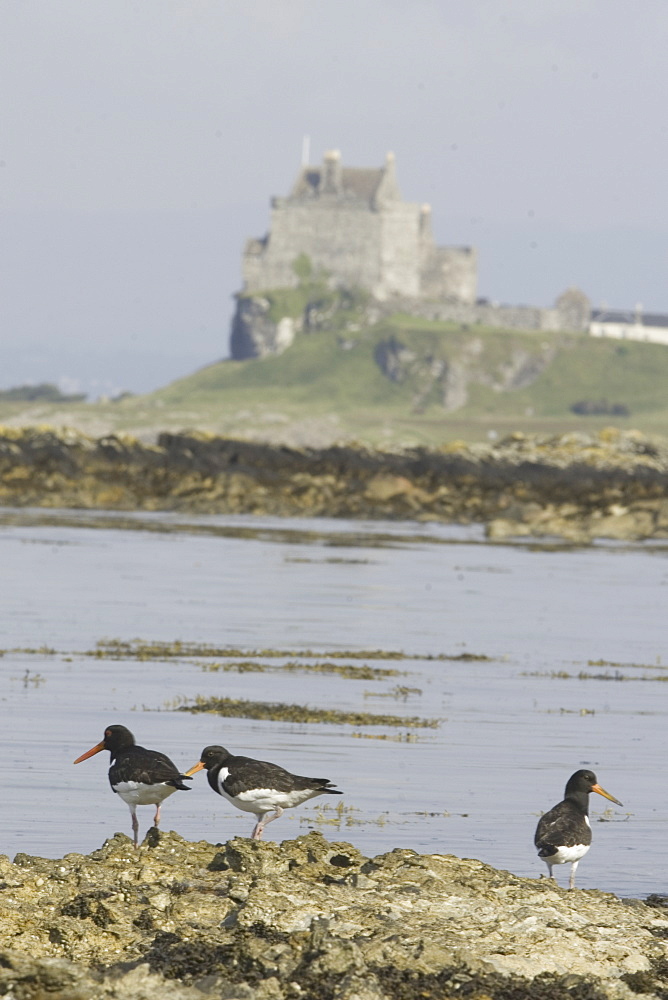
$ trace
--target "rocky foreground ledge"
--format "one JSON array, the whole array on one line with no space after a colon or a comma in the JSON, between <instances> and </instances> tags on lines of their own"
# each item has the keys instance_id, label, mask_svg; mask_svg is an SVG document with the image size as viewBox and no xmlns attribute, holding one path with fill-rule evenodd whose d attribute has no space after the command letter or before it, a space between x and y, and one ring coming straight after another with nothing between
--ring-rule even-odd
<instances>
[{"instance_id":1,"label":"rocky foreground ledge","mask_svg":"<svg viewBox=\"0 0 668 1000\"><path fill-rule=\"evenodd\" d=\"M154 828L136 853L128 837L118 833L90 856L71 854L58 861L18 854L13 864L0 857L0 995L21 1000L159 1000L318 998L322 1000L443 1000L453 997L555 1000L626 1000L668 995L668 911L596 891L566 891L547 879L522 879L478 862L445 855L420 855L404 848L367 860L349 843L330 843L316 832L278 844L237 838L224 845L189 843L174 833L158 835Z\"/></svg>"},{"instance_id":2,"label":"rocky foreground ledge","mask_svg":"<svg viewBox=\"0 0 668 1000\"><path fill-rule=\"evenodd\" d=\"M0 505L139 510L362 518L416 518L460 523L483 522L491 539L519 536L558 536L581 544L599 536L624 540L668 537L668 441L610 428L595 435L573 433L550 438L515 434L494 445L450 442L438 450L415 448L385 453L347 445L321 449L298 449L232 440L201 433L161 434L154 446L123 435L94 439L72 430L0 428Z\"/></svg>"}]
</instances>

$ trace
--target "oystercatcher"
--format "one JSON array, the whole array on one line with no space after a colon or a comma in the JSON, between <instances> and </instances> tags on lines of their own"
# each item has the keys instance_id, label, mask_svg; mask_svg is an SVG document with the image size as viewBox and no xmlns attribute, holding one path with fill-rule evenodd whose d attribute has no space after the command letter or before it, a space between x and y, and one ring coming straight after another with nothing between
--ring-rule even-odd
<instances>
[{"instance_id":1,"label":"oystercatcher","mask_svg":"<svg viewBox=\"0 0 668 1000\"><path fill-rule=\"evenodd\" d=\"M112 725L105 729L103 740L75 760L76 764L104 750L110 751L109 781L112 788L130 807L135 848L138 848L138 831L139 827L136 811L137 805L156 805L154 825L159 826L161 803L176 790L191 790L184 782L189 776L181 773L165 754L136 745L134 735L123 725Z\"/></svg>"},{"instance_id":2,"label":"oystercatcher","mask_svg":"<svg viewBox=\"0 0 668 1000\"><path fill-rule=\"evenodd\" d=\"M569 889L575 888L575 873L579 862L590 848L592 839L591 829L588 816L589 794L594 791L620 806L622 803L598 785L596 776L591 770L578 770L569 779L566 786L564 799L542 816L537 826L534 840L539 855L547 864L549 871L549 877L554 877L552 871L554 865L566 863L571 863Z\"/></svg>"},{"instance_id":3,"label":"oystercatcher","mask_svg":"<svg viewBox=\"0 0 668 1000\"><path fill-rule=\"evenodd\" d=\"M208 781L212 789L242 811L254 813L259 818L251 834L252 839L259 840L266 825L281 816L285 809L295 807L310 799L323 794L342 794L328 779L306 777L293 774L278 765L242 756L235 756L221 746L213 745L205 748L202 752L200 761L185 773L189 777L206 768Z\"/></svg>"}]
</instances>

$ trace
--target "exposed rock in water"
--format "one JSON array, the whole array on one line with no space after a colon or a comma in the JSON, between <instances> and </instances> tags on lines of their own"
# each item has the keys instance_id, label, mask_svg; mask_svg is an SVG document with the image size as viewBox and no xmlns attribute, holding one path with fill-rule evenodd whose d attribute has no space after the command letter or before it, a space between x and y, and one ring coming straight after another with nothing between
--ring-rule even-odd
<instances>
[{"instance_id":1,"label":"exposed rock in water","mask_svg":"<svg viewBox=\"0 0 668 1000\"><path fill-rule=\"evenodd\" d=\"M74 431L0 428L0 505L125 510L155 510L360 518L404 518L486 524L489 537L498 540L518 536L557 536L582 544L598 537L633 539L668 538L668 443L630 431L605 430L596 435L573 433L550 438L515 434L494 445L452 442L437 450L417 448L383 452L352 446L337 446L324 449L298 449L228 439L200 433L161 434L156 445L146 445L131 437L110 435L96 440Z\"/></svg>"},{"instance_id":2,"label":"exposed rock in water","mask_svg":"<svg viewBox=\"0 0 668 1000\"><path fill-rule=\"evenodd\" d=\"M469 997L601 1000L667 996L668 987L668 915L665 910L597 891L567 891L548 879L523 879L480 863L447 855L420 855L404 848L367 860L349 843L330 843L316 832L280 844L236 838L224 845L186 842L175 833L159 834L153 828L137 853L126 836L117 834L89 856L70 854L60 861L18 855L13 864L0 857L0 993L21 1000L100 1000L109 996L122 1000L194 1000L209 996L219 998L353 1000Z\"/></svg>"}]
</instances>

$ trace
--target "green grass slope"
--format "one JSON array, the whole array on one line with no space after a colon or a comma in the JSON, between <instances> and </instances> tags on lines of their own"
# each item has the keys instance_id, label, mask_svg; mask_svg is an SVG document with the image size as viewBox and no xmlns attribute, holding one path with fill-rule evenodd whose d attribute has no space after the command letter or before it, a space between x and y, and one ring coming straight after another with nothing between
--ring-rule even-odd
<instances>
[{"instance_id":1,"label":"green grass slope","mask_svg":"<svg viewBox=\"0 0 668 1000\"><path fill-rule=\"evenodd\" d=\"M283 355L241 362L220 362L177 381L152 395L166 405L195 404L234 407L255 403L321 412L333 408L343 417L358 409L377 409L407 416L417 415L416 396L428 389L418 409L422 416L475 420L494 416L522 420L527 416L572 421L571 406L579 400L606 401L627 407L632 418L663 415L668 407L668 347L595 338L576 334L508 331L423 321L399 316L349 338L324 332L299 336ZM415 357L398 383L382 373L374 357L379 343L395 342ZM444 407L443 378L429 378L424 369L441 361L467 383L465 404L449 412ZM524 366L526 383L513 388L512 371ZM539 372L530 374L534 363Z\"/></svg>"},{"instance_id":2,"label":"green grass slope","mask_svg":"<svg viewBox=\"0 0 668 1000\"><path fill-rule=\"evenodd\" d=\"M273 405L313 408L317 411L333 407L343 411L360 404L382 407L411 402L405 390L386 379L374 363L369 340L348 350L342 348L332 335L320 333L298 337L292 347L281 355L246 361L225 361L209 366L154 393L153 397L169 404L214 403L225 406L240 406L255 402Z\"/></svg>"},{"instance_id":3,"label":"green grass slope","mask_svg":"<svg viewBox=\"0 0 668 1000\"><path fill-rule=\"evenodd\" d=\"M433 322L399 315L370 327L356 321L343 328L300 334L284 354L259 360L218 362L178 380L152 394L110 403L30 406L0 402L0 422L68 424L92 434L125 431L146 436L160 430L199 429L225 435L288 443L321 445L336 441L360 441L370 445L413 444L437 445L454 438L477 440L503 435L512 431L559 433L569 430L595 431L610 424L668 436L668 347L594 338L584 335L494 329ZM629 416L573 414L571 405L583 400L627 407ZM379 368L378 357L389 353L397 363L391 379Z\"/></svg>"},{"instance_id":4,"label":"green grass slope","mask_svg":"<svg viewBox=\"0 0 668 1000\"><path fill-rule=\"evenodd\" d=\"M604 400L625 405L633 417L664 410L668 404L668 348L660 345L629 343L583 336L573 337L560 342L556 355L544 372L530 386L508 393L479 393L469 409L489 413L520 414L530 407L537 416L568 417L571 405L581 400Z\"/></svg>"}]
</instances>

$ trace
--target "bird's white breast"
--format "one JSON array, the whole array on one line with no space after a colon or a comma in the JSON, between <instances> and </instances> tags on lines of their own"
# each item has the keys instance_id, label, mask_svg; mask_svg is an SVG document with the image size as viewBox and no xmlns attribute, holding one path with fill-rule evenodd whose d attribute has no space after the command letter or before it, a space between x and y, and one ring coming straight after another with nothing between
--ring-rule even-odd
<instances>
[{"instance_id":1,"label":"bird's white breast","mask_svg":"<svg viewBox=\"0 0 668 1000\"><path fill-rule=\"evenodd\" d=\"M590 845L573 845L566 847L560 847L556 853L544 859L552 864L572 863L580 860L590 849Z\"/></svg>"},{"instance_id":2,"label":"bird's white breast","mask_svg":"<svg viewBox=\"0 0 668 1000\"><path fill-rule=\"evenodd\" d=\"M222 786L229 776L230 773L228 768L223 766L219 770L217 779L218 781L218 786L221 794L224 794Z\"/></svg>"},{"instance_id":3,"label":"bird's white breast","mask_svg":"<svg viewBox=\"0 0 668 1000\"><path fill-rule=\"evenodd\" d=\"M165 783L149 784L133 781L121 781L111 787L129 806L148 805L156 805L161 803L176 790L174 786Z\"/></svg>"}]
</instances>

